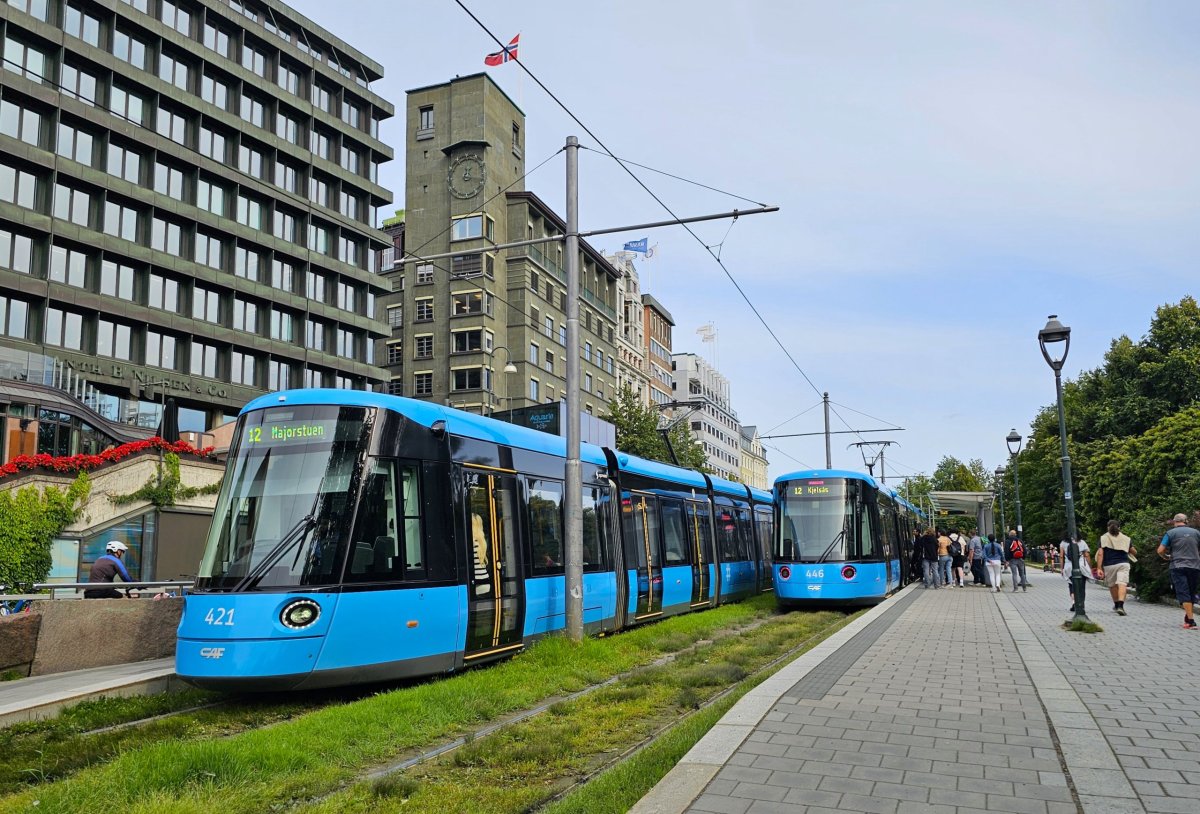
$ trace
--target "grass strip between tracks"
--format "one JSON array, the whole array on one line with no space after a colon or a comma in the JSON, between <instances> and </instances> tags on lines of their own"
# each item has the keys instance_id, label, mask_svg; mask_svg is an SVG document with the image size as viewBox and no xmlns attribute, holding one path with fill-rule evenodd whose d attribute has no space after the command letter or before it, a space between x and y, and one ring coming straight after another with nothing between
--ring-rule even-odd
<instances>
[{"instance_id":1,"label":"grass strip between tracks","mask_svg":"<svg viewBox=\"0 0 1200 814\"><path fill-rule=\"evenodd\" d=\"M171 810L174 814L219 810L224 814L303 807L320 798L322 810L355 810L358 788L364 785L375 810L383 803L378 794L392 779L374 784L354 783L367 770L411 751L429 747L554 696L573 692L728 630L772 614L772 598L765 598L673 618L617 636L575 643L551 637L508 662L326 708L274 726L218 739L183 741L172 739L129 750L111 762L0 800L0 812L19 811L89 812L117 808L130 812ZM607 707L631 710L634 716L649 720L657 703L655 694L634 684L591 694L608 702L593 711L596 721L588 731L620 730L622 718L608 718ZM736 672L721 674L701 669L694 688L675 687L674 696L685 708L704 699L698 688L737 681ZM449 758L459 762L490 741L488 737ZM531 751L528 760L545 765L552 755ZM562 778L539 790L547 800ZM824 625L832 629L841 615L825 615ZM439 811L455 810L455 803L442 801ZM639 740L635 734L626 732L626 746ZM503 810L468 805L464 810ZM817 618L795 614L780 619ZM557 706L549 720L561 718ZM779 619L761 627L775 628Z\"/></svg>"}]
</instances>

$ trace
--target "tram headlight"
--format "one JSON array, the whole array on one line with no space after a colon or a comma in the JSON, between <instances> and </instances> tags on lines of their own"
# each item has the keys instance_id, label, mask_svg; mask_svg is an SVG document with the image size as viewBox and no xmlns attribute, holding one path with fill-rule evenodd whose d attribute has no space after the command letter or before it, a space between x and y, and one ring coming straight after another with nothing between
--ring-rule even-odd
<instances>
[{"instance_id":1,"label":"tram headlight","mask_svg":"<svg viewBox=\"0 0 1200 814\"><path fill-rule=\"evenodd\" d=\"M781 579L786 580L790 579L791 573L791 568L785 565L780 567L779 571L779 575Z\"/></svg>"},{"instance_id":2,"label":"tram headlight","mask_svg":"<svg viewBox=\"0 0 1200 814\"><path fill-rule=\"evenodd\" d=\"M856 568L851 565L845 565L841 570L841 574L844 579L849 580L853 579L856 574Z\"/></svg>"},{"instance_id":3,"label":"tram headlight","mask_svg":"<svg viewBox=\"0 0 1200 814\"><path fill-rule=\"evenodd\" d=\"M300 599L289 603L281 611L280 618L283 625L291 629L301 629L314 623L320 616L320 606L311 599Z\"/></svg>"}]
</instances>

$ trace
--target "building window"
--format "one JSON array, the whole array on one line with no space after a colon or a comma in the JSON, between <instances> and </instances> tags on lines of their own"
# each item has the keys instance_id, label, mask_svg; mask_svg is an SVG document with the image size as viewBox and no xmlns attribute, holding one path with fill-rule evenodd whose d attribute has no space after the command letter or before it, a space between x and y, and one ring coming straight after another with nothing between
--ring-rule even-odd
<instances>
[{"instance_id":1,"label":"building window","mask_svg":"<svg viewBox=\"0 0 1200 814\"><path fill-rule=\"evenodd\" d=\"M515 121L512 125L512 152L521 157L520 126Z\"/></svg>"},{"instance_id":2,"label":"building window","mask_svg":"<svg viewBox=\"0 0 1200 814\"><path fill-rule=\"evenodd\" d=\"M586 392L591 392L593 388L593 381L591 373L585 373L584 379L583 390Z\"/></svg>"},{"instance_id":3,"label":"building window","mask_svg":"<svg viewBox=\"0 0 1200 814\"><path fill-rule=\"evenodd\" d=\"M62 93L90 105L94 105L96 101L96 93L98 81L94 75L68 64L63 64L60 73L60 84Z\"/></svg>"},{"instance_id":4,"label":"building window","mask_svg":"<svg viewBox=\"0 0 1200 814\"><path fill-rule=\"evenodd\" d=\"M539 351L539 346L535 343L530 343L529 348L529 362L536 367L540 364L539 359L540 354Z\"/></svg>"},{"instance_id":5,"label":"building window","mask_svg":"<svg viewBox=\"0 0 1200 814\"><path fill-rule=\"evenodd\" d=\"M189 371L192 375L210 378L217 378L218 372L218 349L213 345L193 339L191 343L191 347Z\"/></svg>"},{"instance_id":6,"label":"building window","mask_svg":"<svg viewBox=\"0 0 1200 814\"><path fill-rule=\"evenodd\" d=\"M529 397L533 402L537 402L539 399L539 381L536 379L531 379L529 385Z\"/></svg>"},{"instance_id":7,"label":"building window","mask_svg":"<svg viewBox=\"0 0 1200 814\"><path fill-rule=\"evenodd\" d=\"M189 36L191 20L189 12L179 7L170 0L162 0L160 10L160 19L169 26L185 36Z\"/></svg>"},{"instance_id":8,"label":"building window","mask_svg":"<svg viewBox=\"0 0 1200 814\"><path fill-rule=\"evenodd\" d=\"M310 136L309 143L310 151L320 157L329 160L331 153L331 146L330 137L314 128L310 132Z\"/></svg>"},{"instance_id":9,"label":"building window","mask_svg":"<svg viewBox=\"0 0 1200 814\"><path fill-rule=\"evenodd\" d=\"M309 189L308 196L311 201L323 206L328 206L329 183L322 177L313 172L309 179Z\"/></svg>"},{"instance_id":10,"label":"building window","mask_svg":"<svg viewBox=\"0 0 1200 814\"><path fill-rule=\"evenodd\" d=\"M221 163L225 163L227 155L225 136L207 126L200 126L199 152L204 155Z\"/></svg>"},{"instance_id":11,"label":"building window","mask_svg":"<svg viewBox=\"0 0 1200 814\"><path fill-rule=\"evenodd\" d=\"M26 302L0 295L0 334L14 338L21 339L27 338L28 330L28 316L29 308Z\"/></svg>"},{"instance_id":12,"label":"building window","mask_svg":"<svg viewBox=\"0 0 1200 814\"><path fill-rule=\"evenodd\" d=\"M73 350L82 350L82 340L83 318L81 314L61 310L57 308L47 308L45 312L43 341L46 344Z\"/></svg>"},{"instance_id":13,"label":"building window","mask_svg":"<svg viewBox=\"0 0 1200 814\"><path fill-rule=\"evenodd\" d=\"M336 352L338 356L348 359L358 359L358 344L357 337L352 331L340 328L336 330Z\"/></svg>"},{"instance_id":14,"label":"building window","mask_svg":"<svg viewBox=\"0 0 1200 814\"><path fill-rule=\"evenodd\" d=\"M297 226L298 220L297 216L277 206L273 215L272 233L275 237L290 243L295 243L297 235Z\"/></svg>"},{"instance_id":15,"label":"building window","mask_svg":"<svg viewBox=\"0 0 1200 814\"><path fill-rule=\"evenodd\" d=\"M416 271L416 280L417 284L428 284L434 282L434 267L432 263L417 264Z\"/></svg>"},{"instance_id":16,"label":"building window","mask_svg":"<svg viewBox=\"0 0 1200 814\"><path fill-rule=\"evenodd\" d=\"M280 390L287 389L290 385L291 373L291 369L288 363L276 360L270 360L268 363L268 388L272 390Z\"/></svg>"},{"instance_id":17,"label":"building window","mask_svg":"<svg viewBox=\"0 0 1200 814\"><path fill-rule=\"evenodd\" d=\"M451 274L456 278L472 278L484 274L490 278L494 276L494 257L489 254L476 253L465 255L457 255L451 258Z\"/></svg>"},{"instance_id":18,"label":"building window","mask_svg":"<svg viewBox=\"0 0 1200 814\"><path fill-rule=\"evenodd\" d=\"M332 244L330 236L330 229L323 225L318 224L314 222L309 224L308 233L308 248L314 251L327 255L332 254Z\"/></svg>"},{"instance_id":19,"label":"building window","mask_svg":"<svg viewBox=\"0 0 1200 814\"><path fill-rule=\"evenodd\" d=\"M184 201L184 174L182 170L157 161L154 170L154 189L157 193L168 196L180 201Z\"/></svg>"},{"instance_id":20,"label":"building window","mask_svg":"<svg viewBox=\"0 0 1200 814\"><path fill-rule=\"evenodd\" d=\"M277 66L276 84L294 95L299 95L300 81L300 76L299 72L282 63Z\"/></svg>"},{"instance_id":21,"label":"building window","mask_svg":"<svg viewBox=\"0 0 1200 814\"><path fill-rule=\"evenodd\" d=\"M258 329L257 304L237 297L233 304L232 327L237 330L253 333L257 333Z\"/></svg>"},{"instance_id":22,"label":"building window","mask_svg":"<svg viewBox=\"0 0 1200 814\"><path fill-rule=\"evenodd\" d=\"M315 106L328 113L332 111L332 101L331 92L319 82L314 80L311 85L310 90L310 97L312 102Z\"/></svg>"},{"instance_id":23,"label":"building window","mask_svg":"<svg viewBox=\"0 0 1200 814\"><path fill-rule=\"evenodd\" d=\"M236 276L255 281L260 280L260 270L262 263L260 255L253 250L242 246L236 246L235 251L234 272Z\"/></svg>"},{"instance_id":24,"label":"building window","mask_svg":"<svg viewBox=\"0 0 1200 814\"><path fill-rule=\"evenodd\" d=\"M474 368L457 369L451 371L451 391L457 391L476 390L483 389L484 375L484 370L480 367L472 367Z\"/></svg>"},{"instance_id":25,"label":"building window","mask_svg":"<svg viewBox=\"0 0 1200 814\"><path fill-rule=\"evenodd\" d=\"M433 392L433 376L432 372L415 373L414 380L414 395L419 396L430 396Z\"/></svg>"},{"instance_id":26,"label":"building window","mask_svg":"<svg viewBox=\"0 0 1200 814\"><path fill-rule=\"evenodd\" d=\"M47 57L44 53L13 38L14 29L10 28L4 46L3 56L5 69L24 76L36 82L42 82L49 78L46 72Z\"/></svg>"},{"instance_id":27,"label":"building window","mask_svg":"<svg viewBox=\"0 0 1200 814\"><path fill-rule=\"evenodd\" d=\"M194 261L216 269L222 268L223 262L223 242L217 237L197 231L195 238L194 251Z\"/></svg>"},{"instance_id":28,"label":"building window","mask_svg":"<svg viewBox=\"0 0 1200 814\"><path fill-rule=\"evenodd\" d=\"M220 323L220 294L216 291L197 285L193 287L192 302L192 315L193 319L201 320L216 324Z\"/></svg>"},{"instance_id":29,"label":"building window","mask_svg":"<svg viewBox=\"0 0 1200 814\"><path fill-rule=\"evenodd\" d=\"M146 45L136 38L118 29L114 31L112 52L114 56L144 71L146 67Z\"/></svg>"},{"instance_id":30,"label":"building window","mask_svg":"<svg viewBox=\"0 0 1200 814\"><path fill-rule=\"evenodd\" d=\"M244 43L242 47L242 55L241 62L242 66L261 77L266 78L266 55L248 43Z\"/></svg>"},{"instance_id":31,"label":"building window","mask_svg":"<svg viewBox=\"0 0 1200 814\"><path fill-rule=\"evenodd\" d=\"M365 209L359 196L351 192L345 191L339 192L339 211L347 217L356 220L361 220Z\"/></svg>"},{"instance_id":32,"label":"building window","mask_svg":"<svg viewBox=\"0 0 1200 814\"><path fill-rule=\"evenodd\" d=\"M208 48L229 59L231 51L229 35L209 22L204 25L203 44Z\"/></svg>"},{"instance_id":33,"label":"building window","mask_svg":"<svg viewBox=\"0 0 1200 814\"><path fill-rule=\"evenodd\" d=\"M336 304L338 308L353 313L358 313L357 300L357 290L353 284L339 280L336 286Z\"/></svg>"},{"instance_id":34,"label":"building window","mask_svg":"<svg viewBox=\"0 0 1200 814\"><path fill-rule=\"evenodd\" d=\"M0 266L21 273L30 274L32 265L32 238L5 230L0 230Z\"/></svg>"},{"instance_id":35,"label":"building window","mask_svg":"<svg viewBox=\"0 0 1200 814\"><path fill-rule=\"evenodd\" d=\"M109 108L112 113L142 127L145 120L146 101L135 92L128 91L114 84L109 91Z\"/></svg>"},{"instance_id":36,"label":"building window","mask_svg":"<svg viewBox=\"0 0 1200 814\"><path fill-rule=\"evenodd\" d=\"M89 223L91 196L86 192L56 183L53 208L53 214L55 218L72 222L79 226L88 227Z\"/></svg>"},{"instance_id":37,"label":"building window","mask_svg":"<svg viewBox=\"0 0 1200 814\"><path fill-rule=\"evenodd\" d=\"M272 287L282 291L290 292L294 290L294 267L291 263L278 259L273 259L271 265L271 279L270 283Z\"/></svg>"},{"instance_id":38,"label":"building window","mask_svg":"<svg viewBox=\"0 0 1200 814\"><path fill-rule=\"evenodd\" d=\"M184 91L189 90L189 67L186 62L163 51L159 57L159 68L158 75L160 79Z\"/></svg>"},{"instance_id":39,"label":"building window","mask_svg":"<svg viewBox=\"0 0 1200 814\"><path fill-rule=\"evenodd\" d=\"M295 320L292 314L273 308L270 312L270 338L284 342L292 342L294 339L294 324Z\"/></svg>"},{"instance_id":40,"label":"building window","mask_svg":"<svg viewBox=\"0 0 1200 814\"><path fill-rule=\"evenodd\" d=\"M148 298L147 303L149 307L174 313L178 313L179 307L179 285L176 280L157 273L153 273L149 276L148 289Z\"/></svg>"},{"instance_id":41,"label":"building window","mask_svg":"<svg viewBox=\"0 0 1200 814\"><path fill-rule=\"evenodd\" d=\"M201 77L201 98L205 101L227 111L229 107L230 91L227 84L207 74Z\"/></svg>"},{"instance_id":42,"label":"building window","mask_svg":"<svg viewBox=\"0 0 1200 814\"><path fill-rule=\"evenodd\" d=\"M27 209L35 209L37 197L37 177L31 173L2 164L0 164L0 199Z\"/></svg>"},{"instance_id":43,"label":"building window","mask_svg":"<svg viewBox=\"0 0 1200 814\"><path fill-rule=\"evenodd\" d=\"M309 349L323 352L325 347L327 328L324 324L316 320L309 319L306 323L306 334L305 341Z\"/></svg>"},{"instance_id":44,"label":"building window","mask_svg":"<svg viewBox=\"0 0 1200 814\"><path fill-rule=\"evenodd\" d=\"M451 240L467 240L485 237L489 240L494 240L494 223L491 218L481 215L473 215L452 220Z\"/></svg>"},{"instance_id":45,"label":"building window","mask_svg":"<svg viewBox=\"0 0 1200 814\"><path fill-rule=\"evenodd\" d=\"M477 291L452 294L452 300L453 316L459 316L482 313L491 316L493 312L493 302L492 295L486 292Z\"/></svg>"},{"instance_id":46,"label":"building window","mask_svg":"<svg viewBox=\"0 0 1200 814\"><path fill-rule=\"evenodd\" d=\"M358 105L347 97L343 99L341 113L341 118L343 122L356 129L361 129L361 110Z\"/></svg>"},{"instance_id":47,"label":"building window","mask_svg":"<svg viewBox=\"0 0 1200 814\"><path fill-rule=\"evenodd\" d=\"M49 280L84 289L86 285L86 273L87 257L83 252L56 245L51 247L48 275Z\"/></svg>"},{"instance_id":48,"label":"building window","mask_svg":"<svg viewBox=\"0 0 1200 814\"><path fill-rule=\"evenodd\" d=\"M300 172L286 162L277 160L275 166L274 184L279 187L287 191L298 194L300 186Z\"/></svg>"},{"instance_id":49,"label":"building window","mask_svg":"<svg viewBox=\"0 0 1200 814\"><path fill-rule=\"evenodd\" d=\"M416 300L415 304L416 308L415 317L415 321L420 322L434 320L434 311L433 298L422 298Z\"/></svg>"},{"instance_id":50,"label":"building window","mask_svg":"<svg viewBox=\"0 0 1200 814\"><path fill-rule=\"evenodd\" d=\"M235 384L240 384L248 386L257 386L255 356L235 350L231 352L230 375L230 381Z\"/></svg>"},{"instance_id":51,"label":"building window","mask_svg":"<svg viewBox=\"0 0 1200 814\"><path fill-rule=\"evenodd\" d=\"M340 160L342 168L356 175L361 174L361 156L358 150L349 145L343 144L340 149Z\"/></svg>"},{"instance_id":52,"label":"building window","mask_svg":"<svg viewBox=\"0 0 1200 814\"><path fill-rule=\"evenodd\" d=\"M308 271L305 282L305 296L311 300L322 303L326 302L327 294L327 281L324 275L315 271Z\"/></svg>"},{"instance_id":53,"label":"building window","mask_svg":"<svg viewBox=\"0 0 1200 814\"><path fill-rule=\"evenodd\" d=\"M277 112L276 117L276 127L275 131L276 135L295 145L301 145L301 136L300 138L301 127L298 121L282 112Z\"/></svg>"},{"instance_id":54,"label":"building window","mask_svg":"<svg viewBox=\"0 0 1200 814\"><path fill-rule=\"evenodd\" d=\"M97 334L96 351L98 355L127 361L131 359L131 328L126 325L117 324L101 318L97 325Z\"/></svg>"},{"instance_id":55,"label":"building window","mask_svg":"<svg viewBox=\"0 0 1200 814\"><path fill-rule=\"evenodd\" d=\"M239 145L238 158L238 169L259 179L265 179L265 165L263 153L243 143Z\"/></svg>"},{"instance_id":56,"label":"building window","mask_svg":"<svg viewBox=\"0 0 1200 814\"><path fill-rule=\"evenodd\" d=\"M135 184L140 183L140 177L141 155L135 151L115 143L110 142L108 146L106 168L108 173Z\"/></svg>"},{"instance_id":57,"label":"building window","mask_svg":"<svg viewBox=\"0 0 1200 814\"><path fill-rule=\"evenodd\" d=\"M554 373L554 364L555 360L553 352L546 350L544 356L544 367L547 372Z\"/></svg>"},{"instance_id":58,"label":"building window","mask_svg":"<svg viewBox=\"0 0 1200 814\"><path fill-rule=\"evenodd\" d=\"M482 350L482 337L483 331L480 329L470 329L472 330L458 331L453 333L453 352L458 353L477 352Z\"/></svg>"},{"instance_id":59,"label":"building window","mask_svg":"<svg viewBox=\"0 0 1200 814\"><path fill-rule=\"evenodd\" d=\"M115 201L110 200L105 203L104 225L103 230L106 234L136 243L138 237L138 224L139 216L137 211L130 207L124 206Z\"/></svg>"},{"instance_id":60,"label":"building window","mask_svg":"<svg viewBox=\"0 0 1200 814\"><path fill-rule=\"evenodd\" d=\"M116 297L132 303L134 296L135 269L110 260L104 260L101 265L99 292L104 295Z\"/></svg>"},{"instance_id":61,"label":"building window","mask_svg":"<svg viewBox=\"0 0 1200 814\"><path fill-rule=\"evenodd\" d=\"M38 113L15 104L9 100L5 99L0 102L0 132L34 146L40 146L40 139L42 116Z\"/></svg>"},{"instance_id":62,"label":"building window","mask_svg":"<svg viewBox=\"0 0 1200 814\"><path fill-rule=\"evenodd\" d=\"M402 327L403 323L403 311L402 306L389 306L387 310L387 322L390 328Z\"/></svg>"},{"instance_id":63,"label":"building window","mask_svg":"<svg viewBox=\"0 0 1200 814\"><path fill-rule=\"evenodd\" d=\"M387 393L391 395L402 396L403 394L402 378L393 378L388 381L387 388Z\"/></svg>"},{"instance_id":64,"label":"building window","mask_svg":"<svg viewBox=\"0 0 1200 814\"><path fill-rule=\"evenodd\" d=\"M546 316L544 319L544 328L543 332L546 337L553 338L554 332L554 321L552 317Z\"/></svg>"},{"instance_id":65,"label":"building window","mask_svg":"<svg viewBox=\"0 0 1200 814\"><path fill-rule=\"evenodd\" d=\"M418 131L422 132L434 130L434 110L433 106L424 106L419 109Z\"/></svg>"},{"instance_id":66,"label":"building window","mask_svg":"<svg viewBox=\"0 0 1200 814\"><path fill-rule=\"evenodd\" d=\"M196 206L219 216L225 215L226 209L226 191L218 183L202 175L198 179L196 187Z\"/></svg>"},{"instance_id":67,"label":"building window","mask_svg":"<svg viewBox=\"0 0 1200 814\"><path fill-rule=\"evenodd\" d=\"M48 0L7 0L7 4L12 7L25 12L38 19L44 21L48 21L49 17L48 12Z\"/></svg>"},{"instance_id":68,"label":"building window","mask_svg":"<svg viewBox=\"0 0 1200 814\"><path fill-rule=\"evenodd\" d=\"M266 107L264 102L244 92L243 92L240 98L240 105L239 114L242 119L260 128L265 126Z\"/></svg>"},{"instance_id":69,"label":"building window","mask_svg":"<svg viewBox=\"0 0 1200 814\"><path fill-rule=\"evenodd\" d=\"M151 242L151 248L178 257L182 256L182 228L177 224L156 217L152 219Z\"/></svg>"},{"instance_id":70,"label":"building window","mask_svg":"<svg viewBox=\"0 0 1200 814\"><path fill-rule=\"evenodd\" d=\"M432 335L420 335L415 338L415 351L414 358L420 359L432 357L434 352L434 339Z\"/></svg>"},{"instance_id":71,"label":"building window","mask_svg":"<svg viewBox=\"0 0 1200 814\"><path fill-rule=\"evenodd\" d=\"M265 205L260 201L245 194L238 195L236 221L255 230L261 230L264 224L264 217Z\"/></svg>"}]
</instances>

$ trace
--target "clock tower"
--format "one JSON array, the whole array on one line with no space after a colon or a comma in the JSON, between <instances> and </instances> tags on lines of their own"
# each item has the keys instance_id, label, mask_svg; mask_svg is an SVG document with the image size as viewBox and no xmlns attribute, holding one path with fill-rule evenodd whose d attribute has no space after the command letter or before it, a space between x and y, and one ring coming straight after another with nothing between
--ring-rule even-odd
<instances>
[{"instance_id":1,"label":"clock tower","mask_svg":"<svg viewBox=\"0 0 1200 814\"><path fill-rule=\"evenodd\" d=\"M390 392L487 412L492 410L506 361L494 362L495 348L507 347L508 297L503 290L507 253L492 246L524 237L524 223L510 235L507 192L523 192L525 115L487 73L479 73L407 92L406 126L405 247L410 257L455 252L456 256L380 269L392 278L392 293L381 302L381 317L392 326L392 335L384 340L375 357L388 365Z\"/></svg>"}]
</instances>

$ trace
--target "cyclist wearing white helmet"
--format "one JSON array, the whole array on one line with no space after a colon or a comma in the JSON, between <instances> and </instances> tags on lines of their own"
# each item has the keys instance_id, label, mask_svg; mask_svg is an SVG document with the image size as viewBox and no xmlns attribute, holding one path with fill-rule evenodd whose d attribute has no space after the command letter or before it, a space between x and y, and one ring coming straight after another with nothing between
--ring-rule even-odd
<instances>
[{"instance_id":1,"label":"cyclist wearing white helmet","mask_svg":"<svg viewBox=\"0 0 1200 814\"><path fill-rule=\"evenodd\" d=\"M106 554L98 558L92 565L88 581L93 584L112 583L118 574L124 582L133 582L122 560L127 548L125 544L119 541L114 540L107 543L106 548ZM84 591L84 598L121 598L121 594L114 588L89 588Z\"/></svg>"}]
</instances>

